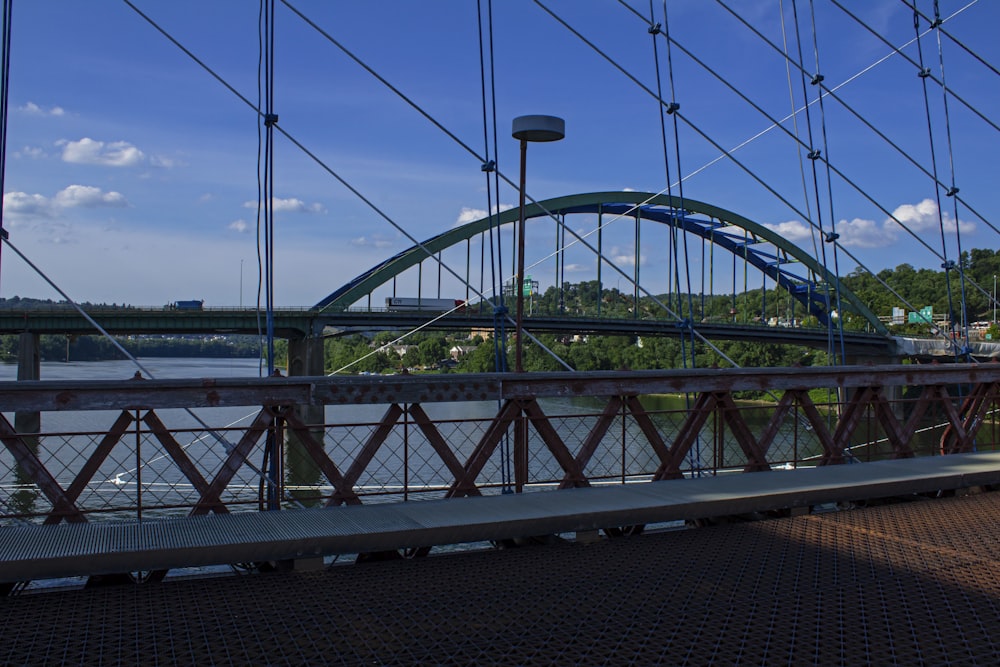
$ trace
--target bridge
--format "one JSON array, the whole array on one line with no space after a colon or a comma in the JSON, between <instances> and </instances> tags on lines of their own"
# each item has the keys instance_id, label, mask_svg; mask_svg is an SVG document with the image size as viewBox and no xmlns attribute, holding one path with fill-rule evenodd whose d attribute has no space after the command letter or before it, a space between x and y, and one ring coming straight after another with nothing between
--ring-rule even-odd
<instances>
[{"instance_id":1,"label":"bridge","mask_svg":"<svg viewBox=\"0 0 1000 667\"><path fill-rule=\"evenodd\" d=\"M605 303L607 272L621 281L621 269L607 261L601 235L594 246L597 290L568 309L562 296L555 312L528 312L525 327L541 333L685 337L800 345L823 350L833 346L850 359L938 358L953 356L963 349L977 359L1000 357L1000 343L974 341L960 344L946 335L928 339L890 336L883 321L834 275L808 253L775 232L736 213L706 203L650 193L625 191L578 194L534 203L525 210L525 217L550 224L555 232L577 227L566 216L584 216L602 230L610 219L628 218L638 228L643 221L692 235L755 270L788 295L788 301L770 311L762 300L760 314L750 313L737 297L734 271L731 292L720 296L734 305L726 317L736 323L714 320L706 308L706 295L653 294L639 283L639 275L625 276L635 284L631 295L614 292L629 304L628 310L614 314ZM453 312L427 312L385 309L378 300L401 281L427 299L424 274L436 275L437 298L441 297L442 270L436 264L442 252L465 251L459 265L472 267L472 239L481 249L489 243L487 236L519 222L518 210L510 210L454 228L417 244L352 279L310 308L273 309L273 333L300 344L323 336L425 328L448 331L491 330L496 326L495 310L504 304L501 295L473 294L471 268L463 277L466 306ZM260 334L265 324L262 312L248 308L90 308L86 313L107 332L116 335L167 334ZM87 335L95 332L93 324L67 305L50 308L0 311L0 334L44 334ZM781 326L767 326L767 312L788 316ZM565 234L556 233L555 257L564 253ZM844 328L844 321L856 318L863 327ZM812 316L815 326L801 326L798 321ZM565 279L556 275L557 290L565 289ZM833 318L838 303L842 312ZM416 269L415 285L410 279Z\"/></svg>"},{"instance_id":2,"label":"bridge","mask_svg":"<svg viewBox=\"0 0 1000 667\"><path fill-rule=\"evenodd\" d=\"M897 664L994 662L1000 651L996 576L1000 474L1000 367L996 345L969 340L970 320L998 303L962 246L969 222L998 232L972 198L993 191L980 162L956 172L952 138L972 120L1000 133L1000 127L944 81L944 39L998 77L1000 71L951 35L951 17L924 15L915 1L904 19L917 38L897 47L834 0L831 4L891 47L921 100L893 96L893 125L903 109L925 109L931 164L922 164L928 148L879 129L842 98L833 71L805 65L799 8L791 2L798 58L720 0L716 3L779 60L790 93L800 78L802 97L786 120L683 47L666 19L620 3L641 38L654 40L655 85L632 73L539 0L535 4L616 69L654 104L663 151L644 171L666 170L663 192L597 191L536 200L525 192L526 139L521 139L521 210L507 209L496 117L489 118L487 67L481 62L484 150L475 148L370 67L363 68L462 149L465 169L486 177L484 216L420 241L292 132L296 113L272 108L274 39L260 38L261 101L251 102L152 19L126 3L259 116L258 210L268 334L289 339L288 377L0 382L0 584L4 663L460 663ZM503 330L519 297L538 298L525 317L526 332L680 337L693 354L720 338L824 348L836 366L802 368L689 368L640 371L324 377L322 336L421 328ZM272 145L284 138L364 203L366 216L388 224L414 244L336 288L310 309L274 308L274 209L302 203L275 197ZM918 310L855 253L866 224L885 235L899 234L943 271L947 321L934 340L894 337L869 300L849 288L837 262L846 258L897 307ZM263 315L252 309L90 309L84 314L60 310L0 314L0 333L19 334L21 379L38 380L37 335L107 333L260 333ZM686 55L745 110L795 148L787 174L770 145L754 165L730 145L729 118L715 137L700 124L731 106L700 90L676 91L657 46ZM694 170L681 174L681 146L708 151L732 170L707 188L715 203L689 197ZM52 198L24 193L10 202L46 215L124 196L76 185ZM382 311L390 297L462 300L456 313ZM604 118L596 124L611 156L589 148L589 163L615 163L641 146L614 136ZM611 100L616 121L639 106L589 79L574 92ZM868 192L879 168L874 144L892 154L893 193ZM854 365L854 360L943 356L956 363ZM825 102L842 104L829 123L860 122L829 146ZM930 226L899 198L927 196L935 211ZM863 179L832 157L862 145ZM938 69L909 52L937 36ZM338 49L347 49L287 1L280 4ZM492 25L479 16L480 48L493 64ZM274 3L263 3L259 28L272 31ZM182 582L191 571L242 575ZM844 202L872 219L844 220ZM933 83L942 96L942 118L927 92ZM767 194L769 206L748 195L747 182ZM26 260L6 230L0 228L0 241ZM64 584L83 589L22 596ZM960 146L987 147L964 133Z\"/></svg>"}]
</instances>

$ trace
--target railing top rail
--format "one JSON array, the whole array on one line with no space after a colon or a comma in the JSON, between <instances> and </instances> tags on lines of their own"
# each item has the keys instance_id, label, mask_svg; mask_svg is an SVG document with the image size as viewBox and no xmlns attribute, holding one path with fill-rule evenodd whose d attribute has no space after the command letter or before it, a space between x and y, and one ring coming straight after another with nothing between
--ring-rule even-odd
<instances>
[{"instance_id":1,"label":"railing top rail","mask_svg":"<svg viewBox=\"0 0 1000 667\"><path fill-rule=\"evenodd\" d=\"M0 382L0 407L3 411L26 410L47 411L265 405L342 405L479 401L523 398L697 393L717 391L805 390L826 387L945 385L1000 382L1000 363L980 364L851 366L831 367L765 368L530 373L363 376L319 376L280 378L243 378L147 380L41 381Z\"/></svg>"}]
</instances>

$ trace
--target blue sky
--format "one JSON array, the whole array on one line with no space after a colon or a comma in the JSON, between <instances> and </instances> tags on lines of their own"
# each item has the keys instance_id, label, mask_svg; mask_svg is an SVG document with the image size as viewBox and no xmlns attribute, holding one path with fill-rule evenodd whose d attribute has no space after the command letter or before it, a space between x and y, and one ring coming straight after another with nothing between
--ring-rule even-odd
<instances>
[{"instance_id":1,"label":"blue sky","mask_svg":"<svg viewBox=\"0 0 1000 667\"><path fill-rule=\"evenodd\" d=\"M76 300L158 306L179 299L204 299L209 307L256 301L257 114L120 1L41 0L14 4L4 222L15 245ZM663 191L667 186L657 102L543 9L544 5L651 89L656 89L655 62L646 23L619 2L588 0L494 1L495 81L500 170L516 181L518 153L509 129L512 117L537 112L566 118L567 139L529 150L529 192L536 199L601 190ZM275 107L280 125L414 237L422 240L486 211L487 195L479 162L279 2L277 8ZM484 152L477 7L472 0L337 2L289 0L297 8L479 153ZM276 303L281 306L311 305L354 276L411 244L404 236L279 134L275 139ZM887 209L940 252L939 217L930 180L828 97L823 118L828 139L824 156L866 191L866 198L835 177L831 206L822 173L822 217L836 219L843 246L875 271L905 262L937 268L941 261L886 216ZM930 170L931 151L921 83L913 66L897 55L875 65L891 50L827 0L815 0L819 63L826 83L837 91L855 110ZM707 0L670 0L668 8L670 35L776 118L785 118L793 108L782 57L717 3ZM136 0L135 4L247 98L257 100L257 3L246 0ZM678 147L668 124L671 176L679 155L685 196L719 205L780 231L803 247L813 245L800 216L726 158L689 126L681 124ZM1000 153L1000 132L953 99L946 126L940 89L930 85L930 111L940 181L951 182L946 130L950 130L954 168L962 196L983 217L1000 227L993 157ZM684 117L721 146L732 149L769 127L769 121L673 47L674 89ZM800 211L805 208L799 152L789 135L772 129L734 154ZM1000 68L998 3L941 0L944 28L995 68ZM946 38L943 51L946 83L994 123L1000 124L1000 77ZM893 45L914 39L912 12L899 0L845 3ZM782 22L793 45L792 0L726 0L754 27L781 46ZM0 296L58 297L5 247L0 268ZM997 247L997 234L964 207L958 209L962 248ZM607 254L628 265L635 253L633 229L607 229ZM576 248L567 254L568 281L594 279L594 261ZM650 277L667 262L652 233L640 251L640 264ZM816 71L808 2L798 0L805 61ZM952 199L944 199L947 253L954 258L956 241ZM941 77L934 34L922 39L926 63ZM529 264L549 251L529 236ZM498 196L501 207L517 205L517 193L506 187ZM666 42L658 46L664 88L668 87ZM820 145L819 112L813 109L814 145ZM649 2L630 1L638 13L648 16ZM464 256L445 258L464 273ZM841 256L841 274L853 270L853 262ZM802 95L798 76L792 80L798 106ZM655 1L656 20L664 23L662 2ZM918 0L921 11L932 13L930 0ZM798 115L798 131L805 138L805 117Z\"/></svg>"}]
</instances>

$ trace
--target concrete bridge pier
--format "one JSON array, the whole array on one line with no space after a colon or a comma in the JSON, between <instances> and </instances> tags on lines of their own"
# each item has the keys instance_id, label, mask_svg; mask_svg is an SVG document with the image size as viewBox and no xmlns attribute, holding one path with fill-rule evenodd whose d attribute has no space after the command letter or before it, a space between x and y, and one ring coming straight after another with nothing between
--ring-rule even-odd
<instances>
[{"instance_id":1,"label":"concrete bridge pier","mask_svg":"<svg viewBox=\"0 0 1000 667\"><path fill-rule=\"evenodd\" d=\"M40 334L29 332L23 332L19 335L17 380L40 380ZM15 430L19 433L39 433L41 428L40 412L36 411L15 411L14 422ZM30 440L37 443L37 438L25 438L26 442Z\"/></svg>"}]
</instances>

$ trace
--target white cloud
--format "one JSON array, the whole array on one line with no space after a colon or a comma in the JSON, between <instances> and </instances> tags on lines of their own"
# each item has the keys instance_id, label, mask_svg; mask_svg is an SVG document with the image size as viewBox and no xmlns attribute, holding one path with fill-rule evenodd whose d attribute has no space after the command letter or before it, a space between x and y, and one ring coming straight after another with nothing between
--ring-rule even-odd
<instances>
[{"instance_id":1,"label":"white cloud","mask_svg":"<svg viewBox=\"0 0 1000 667\"><path fill-rule=\"evenodd\" d=\"M52 107L46 110L34 103L29 101L26 104L19 108L19 110L30 115L53 116L57 117L65 115L65 110L59 106Z\"/></svg>"},{"instance_id":2,"label":"white cloud","mask_svg":"<svg viewBox=\"0 0 1000 667\"><path fill-rule=\"evenodd\" d=\"M85 207L89 208L104 207L128 207L128 202L122 194L114 191L104 192L97 187L78 185L71 185L54 195L52 200L54 205L65 208L74 207Z\"/></svg>"},{"instance_id":3,"label":"white cloud","mask_svg":"<svg viewBox=\"0 0 1000 667\"><path fill-rule=\"evenodd\" d=\"M246 221L242 219L238 219L228 224L227 229L235 231L239 233L244 233L248 230L248 225Z\"/></svg>"},{"instance_id":4,"label":"white cloud","mask_svg":"<svg viewBox=\"0 0 1000 667\"><path fill-rule=\"evenodd\" d=\"M893 217L886 218L881 224L873 220L858 218L839 221L836 231L839 236L839 244L845 247L870 248L888 247L896 243L905 232L901 224L914 234L918 234L938 230L942 220L946 232L955 232L955 220L945 211L939 220L937 203L928 197L916 204L904 204L897 207L892 213ZM811 238L812 228L800 221L795 220L776 224L763 225L791 242L800 243ZM962 233L969 233L975 231L975 223L961 221L958 226Z\"/></svg>"},{"instance_id":5,"label":"white cloud","mask_svg":"<svg viewBox=\"0 0 1000 667\"><path fill-rule=\"evenodd\" d=\"M318 203L308 204L297 198L272 198L272 209L276 212L292 212L315 213L322 213L326 212L325 207ZM256 209L258 206L258 201L248 201L243 204L243 208Z\"/></svg>"},{"instance_id":6,"label":"white cloud","mask_svg":"<svg viewBox=\"0 0 1000 667\"><path fill-rule=\"evenodd\" d=\"M613 263L619 267L634 267L636 263L636 259L633 250L629 248L621 248L615 245L611 250L609 256ZM647 257L640 255L639 260L640 267L645 265Z\"/></svg>"},{"instance_id":7,"label":"white cloud","mask_svg":"<svg viewBox=\"0 0 1000 667\"><path fill-rule=\"evenodd\" d=\"M810 239L812 236L812 229L800 221L795 220L775 224L766 222L763 226L776 233L785 239L792 242L798 242Z\"/></svg>"},{"instance_id":8,"label":"white cloud","mask_svg":"<svg viewBox=\"0 0 1000 667\"><path fill-rule=\"evenodd\" d=\"M85 137L78 141L61 141L56 144L63 147L62 159L66 162L78 164L86 164L119 167L129 167L142 164L145 159L144 153L132 144L122 141L107 143Z\"/></svg>"},{"instance_id":9,"label":"white cloud","mask_svg":"<svg viewBox=\"0 0 1000 667\"><path fill-rule=\"evenodd\" d=\"M4 217L16 223L31 220L50 219L58 216L61 210L71 208L121 208L129 205L125 197L117 191L105 192L95 186L71 185L49 198L39 194L30 194L22 192L9 192L4 195L3 202Z\"/></svg>"},{"instance_id":10,"label":"white cloud","mask_svg":"<svg viewBox=\"0 0 1000 667\"><path fill-rule=\"evenodd\" d=\"M163 168L167 169L182 166L183 163L177 160L158 155L154 155L149 158L150 167Z\"/></svg>"},{"instance_id":11,"label":"white cloud","mask_svg":"<svg viewBox=\"0 0 1000 667\"><path fill-rule=\"evenodd\" d=\"M8 192L3 195L3 209L4 217L14 219L36 217L49 217L51 213L51 208L47 198L39 194L30 194L22 192Z\"/></svg>"},{"instance_id":12,"label":"white cloud","mask_svg":"<svg viewBox=\"0 0 1000 667\"><path fill-rule=\"evenodd\" d=\"M371 247L381 249L393 246L393 241L379 234L375 234L369 237L364 237L364 236L355 238L350 241L351 245L359 247Z\"/></svg>"},{"instance_id":13,"label":"white cloud","mask_svg":"<svg viewBox=\"0 0 1000 667\"><path fill-rule=\"evenodd\" d=\"M34 159L39 159L47 156L43 148L37 147L24 146L21 150L14 153L15 157L24 157Z\"/></svg>"},{"instance_id":14,"label":"white cloud","mask_svg":"<svg viewBox=\"0 0 1000 667\"><path fill-rule=\"evenodd\" d=\"M839 242L843 247L876 248L889 246L896 242L897 236L895 230L891 229L888 224L892 220L887 220L885 224L879 225L874 221L858 218L850 220L841 220L836 230L840 237Z\"/></svg>"},{"instance_id":15,"label":"white cloud","mask_svg":"<svg viewBox=\"0 0 1000 667\"><path fill-rule=\"evenodd\" d=\"M453 226L458 227L484 218L489 214L483 209L463 207L462 208ZM499 207L494 205L493 210L494 214L514 208L514 205L500 204Z\"/></svg>"},{"instance_id":16,"label":"white cloud","mask_svg":"<svg viewBox=\"0 0 1000 667\"><path fill-rule=\"evenodd\" d=\"M945 231L955 231L955 220L946 210L939 219L937 203L928 197L915 205L905 204L898 207L893 212L893 217L910 230L917 233L932 230L938 230L943 222ZM967 222L960 222L959 227L960 231L964 233L974 230L975 224ZM886 220L885 226L888 227L897 225L891 218Z\"/></svg>"}]
</instances>

